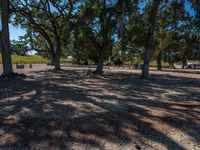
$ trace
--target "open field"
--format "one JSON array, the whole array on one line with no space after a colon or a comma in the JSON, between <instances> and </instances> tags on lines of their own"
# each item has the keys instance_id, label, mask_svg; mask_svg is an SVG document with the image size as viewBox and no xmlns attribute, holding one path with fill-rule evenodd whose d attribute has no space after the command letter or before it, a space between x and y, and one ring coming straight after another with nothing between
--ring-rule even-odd
<instances>
[{"instance_id":1,"label":"open field","mask_svg":"<svg viewBox=\"0 0 200 150\"><path fill-rule=\"evenodd\" d=\"M107 67L105 70L105 76L96 76L91 73L94 69L94 66L86 66L62 65L63 70L56 72L52 71L53 67L42 64L34 64L32 69L28 68L14 71L28 75L24 78L0 79L0 149L62 149L76 149L83 150L94 149L133 150L137 149L148 150L154 149L163 150L167 149L174 150L200 150L200 70L167 70L161 71L151 70L151 76L150 80L139 80L140 71L120 68ZM36 75L42 76L41 82L34 79ZM0 64L0 74L3 68Z\"/></svg>"},{"instance_id":2,"label":"open field","mask_svg":"<svg viewBox=\"0 0 200 150\"><path fill-rule=\"evenodd\" d=\"M26 64L31 63L44 63L48 62L48 60L43 58L40 56L33 55L27 56L12 55L12 63L22 63ZM0 55L0 64L2 64L2 59Z\"/></svg>"},{"instance_id":3,"label":"open field","mask_svg":"<svg viewBox=\"0 0 200 150\"><path fill-rule=\"evenodd\" d=\"M49 62L48 59L44 59L43 57L36 55L30 55L24 56L16 55L12 55L12 63L21 63L25 64L36 63L45 63ZM68 58L61 58L61 62L72 62L72 59ZM2 58L0 54L0 64L2 64Z\"/></svg>"}]
</instances>

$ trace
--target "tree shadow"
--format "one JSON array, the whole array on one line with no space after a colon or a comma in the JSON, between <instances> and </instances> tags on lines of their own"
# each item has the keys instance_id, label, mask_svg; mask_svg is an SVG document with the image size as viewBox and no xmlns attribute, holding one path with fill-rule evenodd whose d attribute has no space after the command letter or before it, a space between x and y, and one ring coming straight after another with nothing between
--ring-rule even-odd
<instances>
[{"instance_id":1,"label":"tree shadow","mask_svg":"<svg viewBox=\"0 0 200 150\"><path fill-rule=\"evenodd\" d=\"M124 73L116 73L108 72L105 77L95 76L86 70L65 70L57 72L53 72L49 71L35 72L46 75L44 81L35 81L32 79L9 79L0 81L0 149L46 149L50 148L69 149L75 146L79 146L85 149L95 148L100 149L111 149L112 146L115 149L132 144L133 149L149 148L153 148L148 141L151 141L162 145L168 149L186 149L184 146L160 130L155 126L155 122L159 122L162 125L168 125L181 131L200 143L200 129L199 125L200 107L199 94L200 80L191 78L177 77L166 75L156 75L150 80L138 80L138 74ZM157 110L162 114L153 114Z\"/></svg>"}]
</instances>

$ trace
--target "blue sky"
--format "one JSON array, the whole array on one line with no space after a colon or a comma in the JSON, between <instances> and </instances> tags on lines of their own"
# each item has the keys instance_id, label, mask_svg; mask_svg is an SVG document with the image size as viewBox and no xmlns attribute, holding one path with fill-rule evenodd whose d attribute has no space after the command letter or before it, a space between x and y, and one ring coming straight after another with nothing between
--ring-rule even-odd
<instances>
[{"instance_id":1,"label":"blue sky","mask_svg":"<svg viewBox=\"0 0 200 150\"><path fill-rule=\"evenodd\" d=\"M22 36L27 32L19 27L15 27L11 25L9 26L10 32L10 39L13 40L19 40L19 36Z\"/></svg>"}]
</instances>

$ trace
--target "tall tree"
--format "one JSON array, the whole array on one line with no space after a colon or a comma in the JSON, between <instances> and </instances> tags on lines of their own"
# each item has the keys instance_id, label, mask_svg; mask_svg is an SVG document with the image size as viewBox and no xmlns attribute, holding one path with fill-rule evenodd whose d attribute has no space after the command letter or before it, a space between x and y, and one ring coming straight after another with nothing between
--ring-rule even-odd
<instances>
[{"instance_id":1,"label":"tall tree","mask_svg":"<svg viewBox=\"0 0 200 150\"><path fill-rule=\"evenodd\" d=\"M105 59L106 53L110 50L111 52L112 46L113 38L112 36L116 25L115 24L116 17L114 16L115 10L115 3L111 0L96 0L92 1L85 1L85 2L80 13L81 18L84 20L87 26L85 28L85 34L87 38L93 45L96 50L98 55L96 71L93 73L99 74L103 74L103 64Z\"/></svg>"},{"instance_id":2,"label":"tall tree","mask_svg":"<svg viewBox=\"0 0 200 150\"><path fill-rule=\"evenodd\" d=\"M3 76L12 76L14 74L13 71L11 57L10 41L9 36L9 9L10 5L9 4L9 0L2 0L1 3L2 7L1 11L2 9L2 16L1 20L2 26L2 30L0 34L1 38L0 37L1 41L1 51L2 55L3 69Z\"/></svg>"},{"instance_id":3,"label":"tall tree","mask_svg":"<svg viewBox=\"0 0 200 150\"><path fill-rule=\"evenodd\" d=\"M146 41L145 48L144 63L143 65L141 78L143 79L147 79L149 76L149 67L151 59L151 55L153 50L154 44L154 33L156 26L156 18L160 3L160 0L153 0L152 7L152 9L149 15L149 27Z\"/></svg>"},{"instance_id":4,"label":"tall tree","mask_svg":"<svg viewBox=\"0 0 200 150\"><path fill-rule=\"evenodd\" d=\"M42 35L49 45L49 50L50 53L55 66L55 70L60 70L60 59L62 51L62 46L68 38L72 23L73 17L76 13L74 8L75 4L78 1L64 1L60 0L56 1L51 0L51 1L47 0L35 1L13 0L12 5L13 10L15 13L15 19L16 23L20 23L23 28L26 29L31 29L35 32L37 32Z\"/></svg>"}]
</instances>

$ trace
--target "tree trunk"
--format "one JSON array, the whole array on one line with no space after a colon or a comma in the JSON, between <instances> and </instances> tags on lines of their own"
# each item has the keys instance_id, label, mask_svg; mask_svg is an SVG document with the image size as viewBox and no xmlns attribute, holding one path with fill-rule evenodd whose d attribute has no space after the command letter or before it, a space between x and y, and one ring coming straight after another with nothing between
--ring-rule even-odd
<instances>
[{"instance_id":1,"label":"tree trunk","mask_svg":"<svg viewBox=\"0 0 200 150\"><path fill-rule=\"evenodd\" d=\"M55 64L56 57L55 48L53 45L52 40L51 42L50 38L47 37L46 39L48 43L50 50L49 48L50 60L50 65L54 66Z\"/></svg>"},{"instance_id":2,"label":"tree trunk","mask_svg":"<svg viewBox=\"0 0 200 150\"><path fill-rule=\"evenodd\" d=\"M55 59L55 54L50 54L51 58L50 56L50 65L53 65L51 66L55 65L55 61L56 57Z\"/></svg>"},{"instance_id":3,"label":"tree trunk","mask_svg":"<svg viewBox=\"0 0 200 150\"><path fill-rule=\"evenodd\" d=\"M176 69L173 62L170 62L169 64L169 68L172 69Z\"/></svg>"},{"instance_id":4,"label":"tree trunk","mask_svg":"<svg viewBox=\"0 0 200 150\"><path fill-rule=\"evenodd\" d=\"M180 68L184 69L185 63L186 62L182 62L182 67Z\"/></svg>"},{"instance_id":5,"label":"tree trunk","mask_svg":"<svg viewBox=\"0 0 200 150\"><path fill-rule=\"evenodd\" d=\"M55 62L54 67L55 65L55 70L61 70L60 65L60 60L61 46L61 42L59 41L57 41L57 46L55 56Z\"/></svg>"},{"instance_id":6,"label":"tree trunk","mask_svg":"<svg viewBox=\"0 0 200 150\"><path fill-rule=\"evenodd\" d=\"M182 59L182 69L184 69L186 64L187 64L187 63L186 59Z\"/></svg>"},{"instance_id":7,"label":"tree trunk","mask_svg":"<svg viewBox=\"0 0 200 150\"><path fill-rule=\"evenodd\" d=\"M44 29L39 26L40 27L36 26L38 27L34 26L32 26L32 28L33 28L39 33L40 33L47 42L49 46L50 61L50 65L55 65L55 58L56 60L55 56L56 56L55 52L55 48L53 43L50 37Z\"/></svg>"},{"instance_id":8,"label":"tree trunk","mask_svg":"<svg viewBox=\"0 0 200 150\"><path fill-rule=\"evenodd\" d=\"M8 24L9 18L9 0L3 0L2 3L2 23L1 40L1 51L2 55L3 69L3 76L12 76L14 74L13 71L11 57L10 41L9 38L9 28Z\"/></svg>"},{"instance_id":9,"label":"tree trunk","mask_svg":"<svg viewBox=\"0 0 200 150\"><path fill-rule=\"evenodd\" d=\"M162 70L162 61L161 63L162 59L162 52L160 50L157 57L157 70Z\"/></svg>"},{"instance_id":10,"label":"tree trunk","mask_svg":"<svg viewBox=\"0 0 200 150\"><path fill-rule=\"evenodd\" d=\"M102 75L103 73L103 65L104 55L104 51L102 47L100 50L99 48L99 51L97 52L99 52L97 66L96 71L93 73L98 74Z\"/></svg>"},{"instance_id":11,"label":"tree trunk","mask_svg":"<svg viewBox=\"0 0 200 150\"><path fill-rule=\"evenodd\" d=\"M49 52L50 58L50 65L54 66L55 65L55 61L56 57L55 59L56 55L54 49L55 48L50 48Z\"/></svg>"},{"instance_id":12,"label":"tree trunk","mask_svg":"<svg viewBox=\"0 0 200 150\"><path fill-rule=\"evenodd\" d=\"M55 62L55 66L54 64L55 67L55 70L61 70L60 65L60 52L56 52Z\"/></svg>"},{"instance_id":13,"label":"tree trunk","mask_svg":"<svg viewBox=\"0 0 200 150\"><path fill-rule=\"evenodd\" d=\"M77 48L76 55L75 56L76 62L79 66L81 63L81 57L80 59L81 55L80 57L80 52L79 48Z\"/></svg>"},{"instance_id":14,"label":"tree trunk","mask_svg":"<svg viewBox=\"0 0 200 150\"><path fill-rule=\"evenodd\" d=\"M153 49L154 32L156 27L156 17L160 3L160 0L154 0L153 3L151 14L150 13L149 27L146 43L145 48L144 63L143 65L141 78L144 79L148 79L149 75L149 65L151 60L151 56Z\"/></svg>"}]
</instances>

